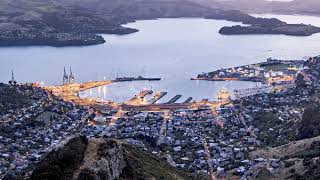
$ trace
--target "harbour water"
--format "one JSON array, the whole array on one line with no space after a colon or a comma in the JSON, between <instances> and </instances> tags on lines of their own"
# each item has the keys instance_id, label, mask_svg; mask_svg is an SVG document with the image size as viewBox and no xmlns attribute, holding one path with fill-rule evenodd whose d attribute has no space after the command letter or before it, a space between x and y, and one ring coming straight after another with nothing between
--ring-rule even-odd
<instances>
[{"instance_id":1,"label":"harbour water","mask_svg":"<svg viewBox=\"0 0 320 180\"><path fill-rule=\"evenodd\" d=\"M256 86L256 83L244 82L222 82L190 81L190 77L195 77L198 73L211 71L221 68L236 66L263 61L270 57L282 59L299 59L320 54L319 50L320 34L316 34L308 37L297 37L281 35L240 35L230 36L220 35L218 32L221 27L239 24L222 20L192 19L182 18L178 19L163 19L139 21L125 25L141 30L137 33L122 36L112 35L103 35L107 42L105 44L86 47L71 47L57 48L44 46L26 47L8 47L0 48L0 82L7 82L10 77L10 72L13 67L18 82L30 82L41 81L45 84L61 84L62 80L63 68L71 66L78 82L103 79L112 79L123 76L162 77L160 82L123 82L82 92L81 95L85 97L97 97L114 100L120 102L127 100L143 89L151 89L155 91L165 91L169 94L163 98L163 102L167 101L177 94L183 95L180 102L191 96L198 100L205 98L215 99L218 91L222 89L232 90ZM287 20L291 23L297 23L301 21L320 26L320 17L302 16L260 15L254 15L259 16L277 17L282 20Z\"/></svg>"}]
</instances>

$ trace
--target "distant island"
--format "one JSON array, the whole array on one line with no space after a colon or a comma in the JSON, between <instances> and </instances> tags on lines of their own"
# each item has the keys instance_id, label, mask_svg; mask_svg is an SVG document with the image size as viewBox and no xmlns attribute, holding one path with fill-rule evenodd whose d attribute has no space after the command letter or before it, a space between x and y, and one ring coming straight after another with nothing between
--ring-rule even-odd
<instances>
[{"instance_id":1,"label":"distant island","mask_svg":"<svg viewBox=\"0 0 320 180\"><path fill-rule=\"evenodd\" d=\"M210 19L219 19L244 23L252 26L243 26L223 27L220 31L221 34L281 34L299 36L306 36L320 32L320 28L303 24L297 25L288 24L277 19L256 18L237 10L233 10L217 9L204 6L195 2L183 1L179 0L165 1L156 0L152 1L110 1L96 0L95 3L82 0L71 1L63 0L54 0L46 2L31 0L9 0L0 2L0 46L14 46L45 45L58 47L65 46L80 46L100 44L105 43L103 37L97 34L116 34L120 35L134 33L139 30L121 26L124 24L138 20L144 20L160 18L199 17Z\"/></svg>"},{"instance_id":2,"label":"distant island","mask_svg":"<svg viewBox=\"0 0 320 180\"><path fill-rule=\"evenodd\" d=\"M224 27L219 30L220 35L221 34L228 35L251 34L281 34L295 36L309 36L313 34L318 33L320 32L320 28L311 25L297 24L284 24L286 25L276 26L261 26L257 25L245 26L236 25L238 26Z\"/></svg>"},{"instance_id":3,"label":"distant island","mask_svg":"<svg viewBox=\"0 0 320 180\"><path fill-rule=\"evenodd\" d=\"M219 31L220 34L229 35L254 34L281 34L295 36L309 36L316 33L320 33L320 28L315 26L302 24L288 24L275 18L259 18L253 17L245 13L240 12L235 10L234 11L230 10L227 14L220 14L219 16L211 15L205 18L212 19L223 19L231 21L241 22L250 26L242 26L238 25L229 27L222 27Z\"/></svg>"}]
</instances>

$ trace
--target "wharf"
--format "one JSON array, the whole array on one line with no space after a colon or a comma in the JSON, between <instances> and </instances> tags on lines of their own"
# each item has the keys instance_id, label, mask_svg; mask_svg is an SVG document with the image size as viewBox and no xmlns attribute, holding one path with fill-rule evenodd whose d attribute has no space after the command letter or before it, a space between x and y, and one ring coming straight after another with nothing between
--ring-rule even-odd
<instances>
[{"instance_id":1,"label":"wharf","mask_svg":"<svg viewBox=\"0 0 320 180\"><path fill-rule=\"evenodd\" d=\"M89 81L91 82L77 83L70 84L55 86L45 86L44 89L49 91L55 94L55 93L58 94L71 93L75 93L86 90L94 88L101 86L108 85L114 82L112 81Z\"/></svg>"},{"instance_id":2,"label":"wharf","mask_svg":"<svg viewBox=\"0 0 320 180\"><path fill-rule=\"evenodd\" d=\"M174 97L166 103L164 104L170 104L174 103L183 96L181 95L177 95Z\"/></svg>"},{"instance_id":3,"label":"wharf","mask_svg":"<svg viewBox=\"0 0 320 180\"><path fill-rule=\"evenodd\" d=\"M207 107L215 108L224 105L228 104L229 102L222 103L220 102L199 102L195 103L181 103L163 104L165 103L159 104L150 104L142 105L136 106L138 105L133 105L123 104L119 106L124 110L129 111L133 110L134 111L152 111L156 112L161 111L166 111L170 110L170 111L182 109L197 109Z\"/></svg>"},{"instance_id":4,"label":"wharf","mask_svg":"<svg viewBox=\"0 0 320 180\"><path fill-rule=\"evenodd\" d=\"M137 99L142 99L147 95L149 95L153 93L153 91L149 90L145 90L141 91L139 94L135 95L131 100L128 101L133 101Z\"/></svg>"},{"instance_id":5,"label":"wharf","mask_svg":"<svg viewBox=\"0 0 320 180\"><path fill-rule=\"evenodd\" d=\"M182 103L190 103L191 102L193 98L191 97L190 97L185 101Z\"/></svg>"},{"instance_id":6,"label":"wharf","mask_svg":"<svg viewBox=\"0 0 320 180\"><path fill-rule=\"evenodd\" d=\"M150 95L154 92L150 90L144 90L142 91L138 94L133 97L133 98L126 102L126 104L133 105L138 105L143 103L143 98L144 100L145 96Z\"/></svg>"},{"instance_id":7,"label":"wharf","mask_svg":"<svg viewBox=\"0 0 320 180\"><path fill-rule=\"evenodd\" d=\"M148 101L148 104L153 104L157 102L159 100L168 93L166 92L159 92L157 93L156 93L154 97Z\"/></svg>"}]
</instances>

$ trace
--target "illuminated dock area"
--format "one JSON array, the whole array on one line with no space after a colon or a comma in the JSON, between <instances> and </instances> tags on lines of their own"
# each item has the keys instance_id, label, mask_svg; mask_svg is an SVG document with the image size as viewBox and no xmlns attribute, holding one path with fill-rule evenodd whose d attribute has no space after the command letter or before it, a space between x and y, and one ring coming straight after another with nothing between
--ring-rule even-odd
<instances>
[{"instance_id":1,"label":"illuminated dock area","mask_svg":"<svg viewBox=\"0 0 320 180\"><path fill-rule=\"evenodd\" d=\"M117 103L111 100L107 100L92 98L82 98L79 96L79 92L102 86L105 86L120 81L114 80L92 81L80 83L75 83L74 77L70 67L70 75L68 76L64 69L63 83L62 85L52 86L48 86L42 87L46 90L61 98L66 101L71 101L77 104L81 105L90 106L96 108L121 110L117 116L112 120L113 124L116 122L119 117L121 117L123 112L132 110L137 111L169 111L181 109L197 109L205 107L209 107L213 108L230 103L231 98L220 98L219 101L210 101L206 99L196 102L197 101L190 102L194 99L192 97L188 97L185 101L181 103L176 102L183 96L179 94L175 95L170 101L158 103L158 101L168 94L165 92L160 91L155 93L151 90L146 89L141 91L129 100L122 103ZM151 99L147 98L147 96L155 94ZM228 94L228 91L223 93Z\"/></svg>"},{"instance_id":2,"label":"illuminated dock area","mask_svg":"<svg viewBox=\"0 0 320 180\"><path fill-rule=\"evenodd\" d=\"M145 104L147 103L145 99L145 97L148 95L150 95L154 92L150 90L144 90L142 91L138 94L133 97L133 98L126 102L125 103L125 104L130 105L138 105Z\"/></svg>"}]
</instances>

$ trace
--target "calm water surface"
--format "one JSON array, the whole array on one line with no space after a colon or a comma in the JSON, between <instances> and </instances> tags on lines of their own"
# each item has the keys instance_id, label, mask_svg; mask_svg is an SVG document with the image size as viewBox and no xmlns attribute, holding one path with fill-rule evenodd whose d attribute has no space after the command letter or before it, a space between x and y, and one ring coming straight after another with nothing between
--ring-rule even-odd
<instances>
[{"instance_id":1,"label":"calm water surface","mask_svg":"<svg viewBox=\"0 0 320 180\"><path fill-rule=\"evenodd\" d=\"M229 67L257 62L265 60L269 57L284 59L298 59L319 54L320 33L307 37L296 37L281 35L242 35L229 36L219 35L218 30L223 26L235 25L236 23L226 21L199 19L160 19L141 21L125 25L141 30L137 33L123 36L109 35L103 35L107 42L106 44L84 47L76 47L58 48L42 46L34 47L18 47L0 48L0 82L7 82L10 77L10 70L14 68L17 80L21 82L27 82L42 81L46 84L60 84L62 80L63 66L72 67L78 81L115 78L117 76L136 76L140 75L152 77L160 77L165 79L159 82L136 82L116 83L112 85L98 88L84 92L82 95L110 99L120 102L127 100L144 88L152 89L156 91L167 91L168 95L161 101L166 101L178 94L184 95L180 102L190 96L198 100L204 98L215 99L217 92L221 89L229 89L253 87L255 83L241 82L220 82L190 81L190 77L195 77L198 73L210 71L225 67ZM287 20L291 23L299 23L301 18L310 24L320 25L320 17L302 16L256 15L257 16L273 16L283 20Z\"/></svg>"}]
</instances>

